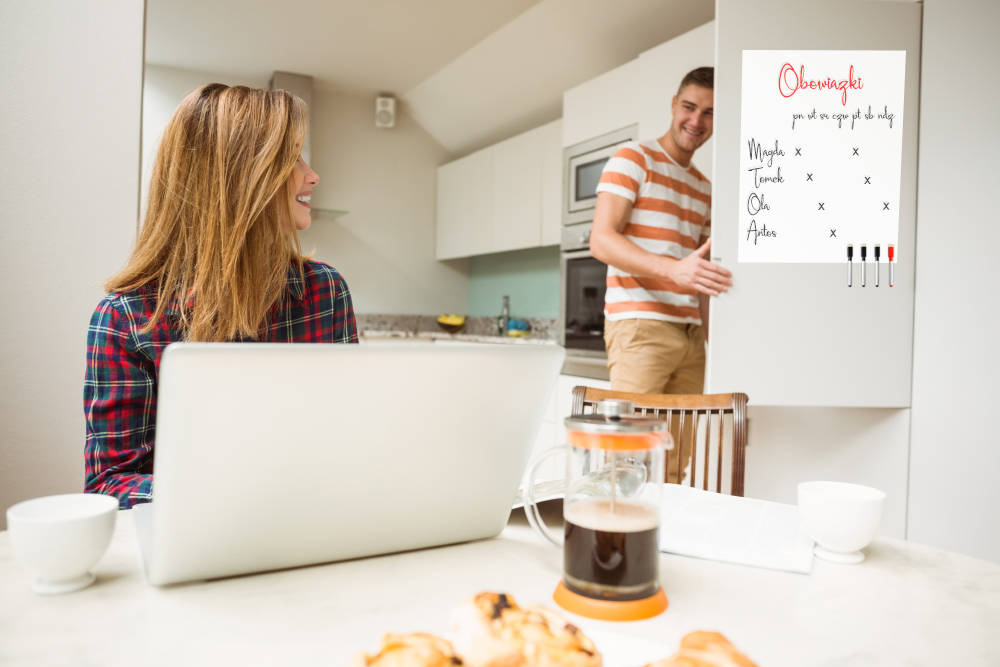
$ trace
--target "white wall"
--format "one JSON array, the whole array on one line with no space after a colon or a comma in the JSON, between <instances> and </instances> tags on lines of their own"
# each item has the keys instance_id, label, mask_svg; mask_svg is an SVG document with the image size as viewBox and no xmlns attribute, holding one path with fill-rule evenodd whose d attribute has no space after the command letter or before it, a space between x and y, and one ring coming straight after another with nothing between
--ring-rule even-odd
<instances>
[{"instance_id":1,"label":"white wall","mask_svg":"<svg viewBox=\"0 0 1000 667\"><path fill-rule=\"evenodd\" d=\"M143 2L111 0L95 3L41 1L0 3L0 131L0 306L6 318L0 330L0 373L4 386L0 398L0 529L5 528L5 509L13 503L36 495L82 491L84 430L82 403L86 331L90 316L103 292L100 284L121 266L133 241L137 215L143 19Z\"/></svg>"},{"instance_id":2,"label":"white wall","mask_svg":"<svg viewBox=\"0 0 1000 667\"><path fill-rule=\"evenodd\" d=\"M348 281L357 313L432 314L442 312L466 312L468 293L467 260L443 263L434 260L435 188L436 166L450 160L450 155L407 114L405 105L397 105L396 127L389 129L374 128L374 100L315 88L310 112L312 165L320 176L320 185L313 191L313 208L348 210L349 214L333 221L314 215L313 227L302 235L303 250L336 267ZM143 136L143 201L148 187L149 170L164 127L180 100L189 91L210 81L267 88L269 76L256 80L239 79L223 73L194 71L149 65L146 69Z\"/></svg>"},{"instance_id":3,"label":"white wall","mask_svg":"<svg viewBox=\"0 0 1000 667\"><path fill-rule=\"evenodd\" d=\"M142 134L141 210L140 221L145 212L152 166L166 125L181 100L190 92L208 83L223 83L227 85L242 85L259 88L267 88L269 81L269 77L250 79L222 73L197 71L146 64L143 87Z\"/></svg>"},{"instance_id":4,"label":"white wall","mask_svg":"<svg viewBox=\"0 0 1000 667\"><path fill-rule=\"evenodd\" d=\"M999 232L997 217L997 156L1000 151L1000 127L997 122L1000 94L996 86L995 65L1000 62L1000 45L995 34L1000 22L1000 4L992 0L924 0L916 275L913 400L908 538L1000 562L1000 524L996 509L1000 504L1000 430L997 425L997 379L1000 375L1000 354L996 343L1000 326L1000 299L997 295Z\"/></svg>"},{"instance_id":5,"label":"white wall","mask_svg":"<svg viewBox=\"0 0 1000 667\"><path fill-rule=\"evenodd\" d=\"M312 228L301 236L305 251L315 250L315 256L336 266L348 281L357 313L429 314L466 311L468 298L468 260L441 262L435 260L435 198L436 168L452 157L408 115L405 104L397 104L396 126L391 129L374 128L374 100L316 88L312 113L312 144L313 166L322 178L313 195L313 207L347 210L349 214L334 221L314 219Z\"/></svg>"},{"instance_id":6,"label":"white wall","mask_svg":"<svg viewBox=\"0 0 1000 667\"><path fill-rule=\"evenodd\" d=\"M748 411L749 422L745 488L745 495L793 504L797 503L797 484L801 481L826 479L864 484L884 490L887 494L880 534L900 538L905 537L907 464L909 410L856 408L801 408L751 407Z\"/></svg>"}]
</instances>

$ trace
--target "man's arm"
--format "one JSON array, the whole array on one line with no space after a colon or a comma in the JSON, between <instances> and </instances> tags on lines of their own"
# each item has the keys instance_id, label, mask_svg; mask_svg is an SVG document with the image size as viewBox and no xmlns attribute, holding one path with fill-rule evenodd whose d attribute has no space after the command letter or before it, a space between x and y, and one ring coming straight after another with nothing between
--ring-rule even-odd
<instances>
[{"instance_id":1,"label":"man's arm","mask_svg":"<svg viewBox=\"0 0 1000 667\"><path fill-rule=\"evenodd\" d=\"M641 248L626 237L624 231L632 212L632 203L626 198L607 192L599 192L597 198L590 239L590 250L594 257L627 273L637 276L658 278L675 282L680 288L708 295L716 295L727 290L731 283L729 271L704 259L709 254L710 240L681 260L655 254Z\"/></svg>"}]
</instances>

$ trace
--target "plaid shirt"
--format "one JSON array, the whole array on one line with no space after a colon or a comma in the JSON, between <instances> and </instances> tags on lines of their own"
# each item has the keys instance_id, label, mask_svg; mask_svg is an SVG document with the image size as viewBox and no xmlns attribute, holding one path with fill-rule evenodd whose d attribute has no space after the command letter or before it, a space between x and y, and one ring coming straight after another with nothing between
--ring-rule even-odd
<instances>
[{"instance_id":1,"label":"plaid shirt","mask_svg":"<svg viewBox=\"0 0 1000 667\"><path fill-rule=\"evenodd\" d=\"M84 387L84 408L86 419L85 469L85 491L117 496L122 510L152 499L153 451L155 436L157 379L161 355L168 344L182 339L180 331L170 325L176 321L177 310L167 309L166 315L147 333L139 332L156 310L156 289L150 286L132 292L109 294L101 300L90 321L87 340L87 364ZM285 298L270 309L268 320L270 326L260 340L267 342L314 342L357 343L358 339L352 303L346 282L335 269L321 262L307 261L304 266L304 285L296 269L290 268Z\"/></svg>"}]
</instances>

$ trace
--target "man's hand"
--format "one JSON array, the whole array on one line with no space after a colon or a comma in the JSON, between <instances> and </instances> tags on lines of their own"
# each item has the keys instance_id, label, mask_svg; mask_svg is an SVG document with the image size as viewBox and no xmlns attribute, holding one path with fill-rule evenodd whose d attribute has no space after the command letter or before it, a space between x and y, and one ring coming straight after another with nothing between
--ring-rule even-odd
<instances>
[{"instance_id":1,"label":"man's hand","mask_svg":"<svg viewBox=\"0 0 1000 667\"><path fill-rule=\"evenodd\" d=\"M671 261L667 269L669 277L672 281L686 288L692 289L700 293L715 296L727 291L732 284L731 272L724 268L705 259L709 252L711 240L708 240L695 251L680 260Z\"/></svg>"}]
</instances>

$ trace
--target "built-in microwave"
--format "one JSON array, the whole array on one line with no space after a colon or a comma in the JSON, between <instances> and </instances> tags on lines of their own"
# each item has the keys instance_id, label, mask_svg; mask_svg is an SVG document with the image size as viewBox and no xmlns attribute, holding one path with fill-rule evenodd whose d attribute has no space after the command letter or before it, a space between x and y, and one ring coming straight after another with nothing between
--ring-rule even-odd
<instances>
[{"instance_id":1,"label":"built-in microwave","mask_svg":"<svg viewBox=\"0 0 1000 667\"><path fill-rule=\"evenodd\" d=\"M609 159L624 142L637 140L637 125L632 125L574 145L564 149L563 191L565 195L565 204L563 208L563 225L592 221L596 199L596 189L605 165Z\"/></svg>"}]
</instances>

